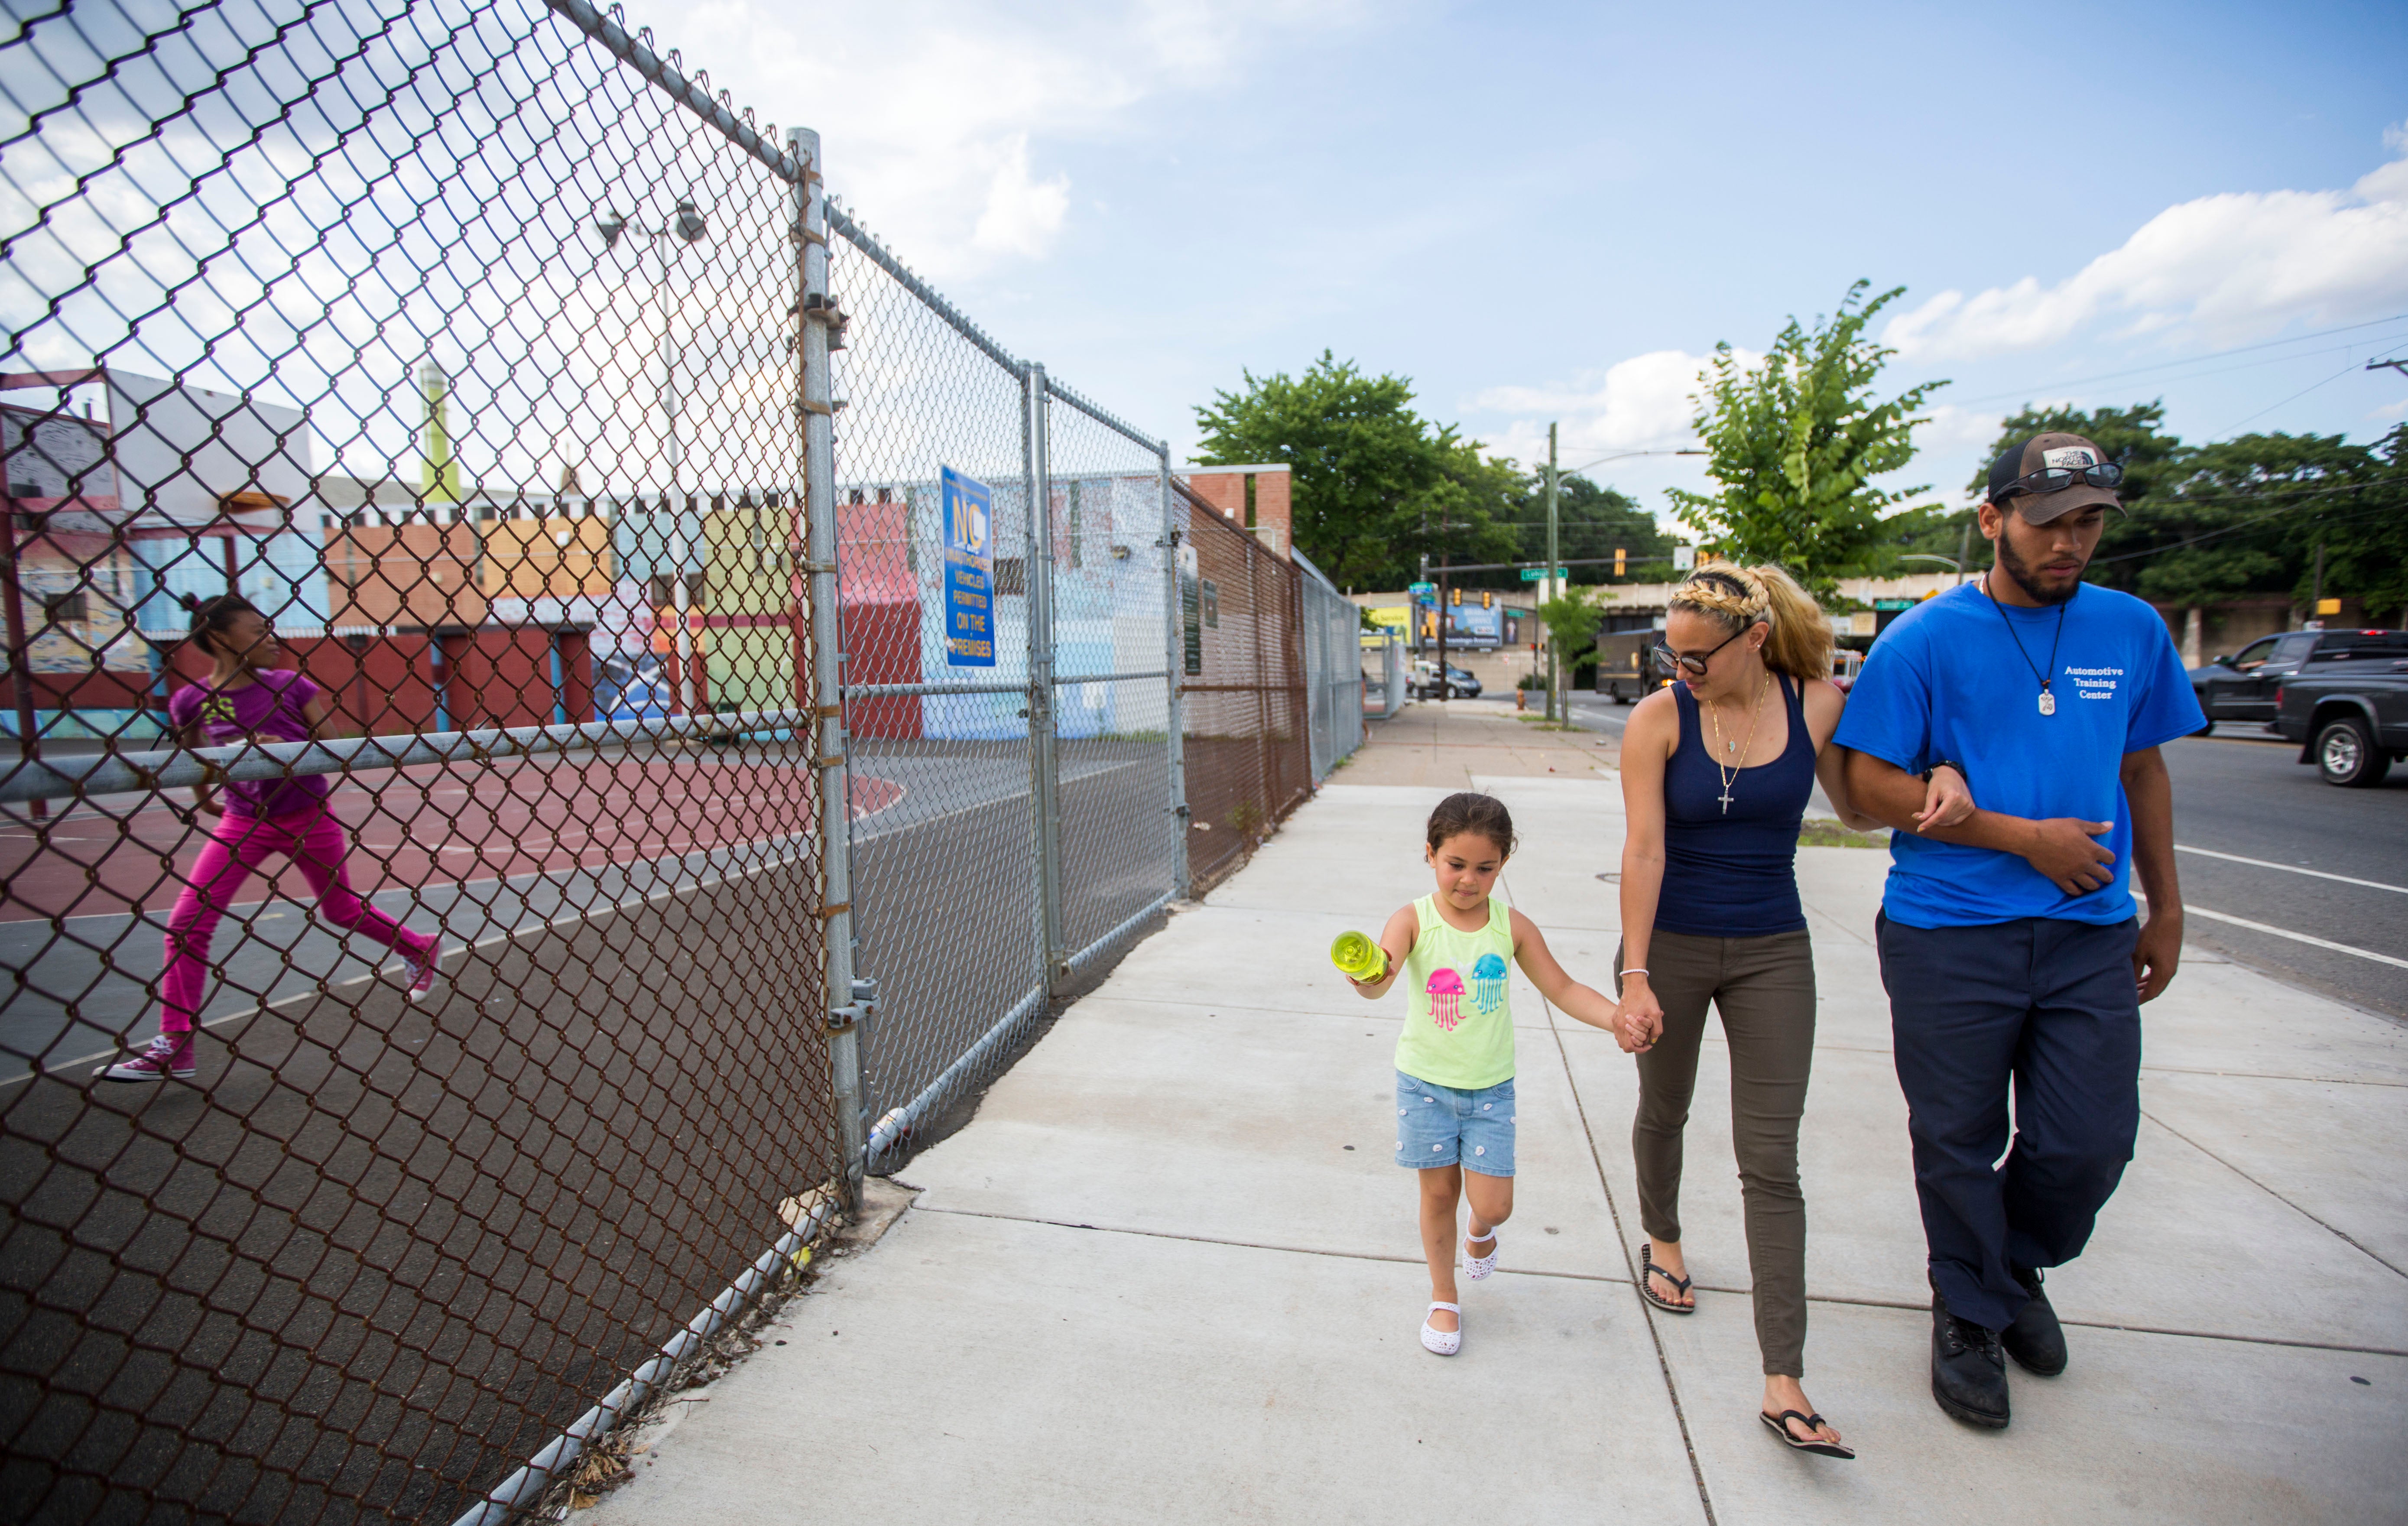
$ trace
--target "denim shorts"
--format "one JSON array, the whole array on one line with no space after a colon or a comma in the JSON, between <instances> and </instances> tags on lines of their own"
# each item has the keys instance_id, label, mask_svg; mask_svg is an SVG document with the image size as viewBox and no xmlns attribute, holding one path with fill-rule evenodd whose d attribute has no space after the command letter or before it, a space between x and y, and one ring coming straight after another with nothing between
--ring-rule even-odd
<instances>
[{"instance_id":1,"label":"denim shorts","mask_svg":"<svg viewBox=\"0 0 2408 1526\"><path fill-rule=\"evenodd\" d=\"M1511 1178L1514 1173L1514 1082L1511 1078L1484 1089L1466 1090L1435 1085L1398 1072L1397 1077L1398 1165L1416 1169L1460 1165L1483 1174Z\"/></svg>"}]
</instances>

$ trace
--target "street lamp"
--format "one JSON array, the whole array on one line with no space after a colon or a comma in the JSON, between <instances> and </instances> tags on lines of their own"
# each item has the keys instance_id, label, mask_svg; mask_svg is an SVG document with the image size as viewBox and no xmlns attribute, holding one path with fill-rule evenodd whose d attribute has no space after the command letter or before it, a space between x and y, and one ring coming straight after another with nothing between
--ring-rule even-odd
<instances>
[{"instance_id":1,"label":"street lamp","mask_svg":"<svg viewBox=\"0 0 2408 1526\"><path fill-rule=\"evenodd\" d=\"M1549 432L1549 459L1545 470L1546 549L1547 566L1541 585L1542 602L1559 596L1558 503L1559 485L1566 471L1555 465L1556 425L1551 422ZM1550 724L1569 716L1556 713L1561 677L1559 645L1550 631L1547 658L1549 669L1546 717ZM1569 469L1575 473L1609 462L1642 456L1666 455L1700 455L1710 453L1701 449L1685 448L1674 450L1641 450L1610 454Z\"/></svg>"},{"instance_id":2,"label":"street lamp","mask_svg":"<svg viewBox=\"0 0 2408 1526\"><path fill-rule=\"evenodd\" d=\"M675 628L673 647L677 667L671 689L680 712L691 716L699 710L699 692L694 675L693 610L688 564L692 551L685 533L685 515L676 502L682 455L673 315L668 299L669 252L661 241L673 236L691 245L700 242L709 232L708 219L692 199L679 199L667 225L648 228L607 208L594 219L607 250L614 249L623 234L632 231L648 240L661 257L660 285L663 320L660 341L662 371L660 389L666 441L666 485L663 497L671 509L666 552L672 567L670 598Z\"/></svg>"}]
</instances>

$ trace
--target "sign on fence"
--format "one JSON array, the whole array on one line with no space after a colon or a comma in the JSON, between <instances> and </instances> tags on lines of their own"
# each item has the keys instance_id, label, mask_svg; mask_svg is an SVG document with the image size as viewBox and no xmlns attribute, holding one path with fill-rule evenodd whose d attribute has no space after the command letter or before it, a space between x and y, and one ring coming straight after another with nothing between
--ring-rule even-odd
<instances>
[{"instance_id":1,"label":"sign on fence","mask_svg":"<svg viewBox=\"0 0 2408 1526\"><path fill-rule=\"evenodd\" d=\"M993 588L992 493L987 485L947 466L940 468L940 494L945 532L946 646L948 666L993 668L996 664Z\"/></svg>"}]
</instances>

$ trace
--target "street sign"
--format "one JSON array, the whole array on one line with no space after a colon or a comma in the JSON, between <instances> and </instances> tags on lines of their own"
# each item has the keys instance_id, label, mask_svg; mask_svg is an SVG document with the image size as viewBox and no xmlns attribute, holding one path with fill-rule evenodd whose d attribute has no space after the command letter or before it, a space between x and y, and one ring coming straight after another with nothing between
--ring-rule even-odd
<instances>
[{"instance_id":1,"label":"street sign","mask_svg":"<svg viewBox=\"0 0 2408 1526\"><path fill-rule=\"evenodd\" d=\"M1549 575L1544 569L1526 568L1520 570L1520 580L1525 583L1535 583L1545 581ZM1556 580L1568 580L1570 569L1560 567L1555 569L1554 576Z\"/></svg>"},{"instance_id":2,"label":"street sign","mask_svg":"<svg viewBox=\"0 0 2408 1526\"><path fill-rule=\"evenodd\" d=\"M1426 597L1435 595L1438 587L1434 583L1417 582L1409 585L1409 594Z\"/></svg>"},{"instance_id":3,"label":"street sign","mask_svg":"<svg viewBox=\"0 0 2408 1526\"><path fill-rule=\"evenodd\" d=\"M992 497L990 487L946 466L940 468L940 498L944 535L946 646L948 667L996 667L993 590L993 544Z\"/></svg>"},{"instance_id":4,"label":"street sign","mask_svg":"<svg viewBox=\"0 0 2408 1526\"><path fill-rule=\"evenodd\" d=\"M1674 570L1683 572L1694 570L1697 549L1694 544L1683 544L1674 546L1672 554L1672 566Z\"/></svg>"},{"instance_id":5,"label":"street sign","mask_svg":"<svg viewBox=\"0 0 2408 1526\"><path fill-rule=\"evenodd\" d=\"M1873 608L1879 612L1902 611L1913 608L1916 600L1900 597L1877 598L1873 601Z\"/></svg>"}]
</instances>

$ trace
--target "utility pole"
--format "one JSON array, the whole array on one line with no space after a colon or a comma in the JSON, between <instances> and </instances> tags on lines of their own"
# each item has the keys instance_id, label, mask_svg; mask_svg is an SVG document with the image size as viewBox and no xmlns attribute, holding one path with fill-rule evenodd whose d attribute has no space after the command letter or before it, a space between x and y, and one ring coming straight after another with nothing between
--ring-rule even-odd
<instances>
[{"instance_id":1,"label":"utility pole","mask_svg":"<svg viewBox=\"0 0 2408 1526\"><path fill-rule=\"evenodd\" d=\"M1436 648L1438 697L1442 704L1450 698L1451 678L1447 661L1447 641L1449 618L1447 574L1449 550L1444 544L1450 526L1447 514L1442 511L1440 532L1441 543L1436 590Z\"/></svg>"},{"instance_id":2,"label":"utility pole","mask_svg":"<svg viewBox=\"0 0 2408 1526\"><path fill-rule=\"evenodd\" d=\"M1967 563L1971 553L1971 541L1978 514L1979 511L1969 517L1962 529L1958 556L1956 560L1956 583L1960 587L1964 580Z\"/></svg>"},{"instance_id":3,"label":"utility pole","mask_svg":"<svg viewBox=\"0 0 2408 1526\"><path fill-rule=\"evenodd\" d=\"M2322 628L2321 604L2326 549L2325 540L2321 535L2316 545L2312 592L2306 628Z\"/></svg>"},{"instance_id":4,"label":"utility pole","mask_svg":"<svg viewBox=\"0 0 2408 1526\"><path fill-rule=\"evenodd\" d=\"M1555 589L1555 580L1559 566L1558 518L1557 424L1551 422L1549 429L1549 453L1545 482L1546 541L1546 569L1540 587L1546 592L1541 602L1562 595L1563 590ZM1548 679L1546 720L1553 725L1568 717L1558 713L1560 680L1560 644L1552 627L1548 634Z\"/></svg>"}]
</instances>

